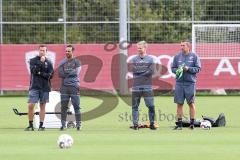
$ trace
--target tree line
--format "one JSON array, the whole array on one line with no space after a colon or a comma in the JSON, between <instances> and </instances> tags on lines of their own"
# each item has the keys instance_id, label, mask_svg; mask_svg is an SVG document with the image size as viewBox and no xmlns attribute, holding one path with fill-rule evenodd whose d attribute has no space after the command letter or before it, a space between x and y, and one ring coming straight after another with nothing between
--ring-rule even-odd
<instances>
[{"instance_id":1,"label":"tree line","mask_svg":"<svg viewBox=\"0 0 240 160\"><path fill-rule=\"evenodd\" d=\"M177 42L182 39L190 39L192 27L191 21L240 21L240 4L235 0L194 0L194 15L192 12L192 0L130 0L129 3L130 15L129 17L131 22L135 22L129 24L130 32L129 41L134 42L144 39L149 42L156 43L172 43ZM18 44L27 43L53 43L51 44L63 43L64 29L63 21L64 17L63 0L8 0L3 2L3 18L2 16L3 22L31 22L31 24L4 24L3 27L3 43L9 44L10 43ZM119 0L66 0L66 22L83 22L81 23L67 23L66 28L67 43L105 43L111 41L116 43L119 39L119 28L118 23L82 23L85 22L97 22L101 21L108 22L115 22L119 20ZM137 21L158 21L162 23L137 23ZM35 22L45 22L42 24L32 24ZM43 24L46 22L53 22L56 24ZM178 23L181 21L188 21L188 23Z\"/></svg>"}]
</instances>

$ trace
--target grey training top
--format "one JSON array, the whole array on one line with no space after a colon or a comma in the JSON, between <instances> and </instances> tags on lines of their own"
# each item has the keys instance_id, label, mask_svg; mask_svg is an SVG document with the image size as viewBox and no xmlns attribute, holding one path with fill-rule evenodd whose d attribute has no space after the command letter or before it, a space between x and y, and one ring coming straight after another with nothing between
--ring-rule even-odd
<instances>
[{"instance_id":1,"label":"grey training top","mask_svg":"<svg viewBox=\"0 0 240 160\"><path fill-rule=\"evenodd\" d=\"M67 86L72 86L79 87L80 85L79 74L80 76L81 65L80 61L76 58L69 59L65 58L60 63L58 69L59 77L62 78L62 85Z\"/></svg>"},{"instance_id":2,"label":"grey training top","mask_svg":"<svg viewBox=\"0 0 240 160\"><path fill-rule=\"evenodd\" d=\"M182 51L176 55L173 60L173 63L171 68L173 73L177 74L176 73L177 68L183 64L185 64L189 69L185 72L183 72L183 76L180 78L176 78L176 82L179 83L196 83L196 74L200 71L201 67L200 58L195 53L191 52L187 55L184 55L184 53Z\"/></svg>"},{"instance_id":3,"label":"grey training top","mask_svg":"<svg viewBox=\"0 0 240 160\"><path fill-rule=\"evenodd\" d=\"M155 67L154 61L152 57L148 55L143 56L145 57L139 57L141 56L137 55L136 56L132 58L131 62L133 75L133 86L132 90L134 91L145 90L152 90L152 76L154 72L154 65Z\"/></svg>"}]
</instances>

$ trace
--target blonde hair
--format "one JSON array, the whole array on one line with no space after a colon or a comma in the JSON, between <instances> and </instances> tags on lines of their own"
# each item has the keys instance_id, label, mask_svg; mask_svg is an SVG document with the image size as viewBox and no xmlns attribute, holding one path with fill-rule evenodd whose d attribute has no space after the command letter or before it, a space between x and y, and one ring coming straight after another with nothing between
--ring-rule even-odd
<instances>
[{"instance_id":1,"label":"blonde hair","mask_svg":"<svg viewBox=\"0 0 240 160\"><path fill-rule=\"evenodd\" d=\"M191 45L191 42L188 40L182 40L181 43L186 43L186 44L190 49Z\"/></svg>"},{"instance_id":2,"label":"blonde hair","mask_svg":"<svg viewBox=\"0 0 240 160\"><path fill-rule=\"evenodd\" d=\"M145 41L140 41L136 44L139 45L141 45L145 47L146 49L147 47L147 42Z\"/></svg>"}]
</instances>

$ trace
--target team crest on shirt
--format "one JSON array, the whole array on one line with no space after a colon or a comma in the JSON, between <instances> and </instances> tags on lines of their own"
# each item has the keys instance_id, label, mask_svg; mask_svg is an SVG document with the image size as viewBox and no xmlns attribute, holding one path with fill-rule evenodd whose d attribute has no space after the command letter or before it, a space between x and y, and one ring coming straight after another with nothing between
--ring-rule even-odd
<instances>
[{"instance_id":1,"label":"team crest on shirt","mask_svg":"<svg viewBox=\"0 0 240 160\"><path fill-rule=\"evenodd\" d=\"M178 61L181 62L183 61L183 56L180 56Z\"/></svg>"}]
</instances>

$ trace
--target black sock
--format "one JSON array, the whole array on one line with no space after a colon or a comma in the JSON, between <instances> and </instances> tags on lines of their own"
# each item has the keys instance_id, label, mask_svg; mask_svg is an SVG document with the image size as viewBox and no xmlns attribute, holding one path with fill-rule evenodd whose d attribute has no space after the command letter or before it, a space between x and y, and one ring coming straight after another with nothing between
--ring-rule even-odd
<instances>
[{"instance_id":1,"label":"black sock","mask_svg":"<svg viewBox=\"0 0 240 160\"><path fill-rule=\"evenodd\" d=\"M178 126L180 127L184 126L182 124L182 118L178 118Z\"/></svg>"},{"instance_id":2,"label":"black sock","mask_svg":"<svg viewBox=\"0 0 240 160\"><path fill-rule=\"evenodd\" d=\"M33 127L33 121L29 121L29 127Z\"/></svg>"},{"instance_id":3,"label":"black sock","mask_svg":"<svg viewBox=\"0 0 240 160\"><path fill-rule=\"evenodd\" d=\"M76 125L76 127L80 127L81 125L81 114L80 113L76 114L75 112Z\"/></svg>"},{"instance_id":4,"label":"black sock","mask_svg":"<svg viewBox=\"0 0 240 160\"><path fill-rule=\"evenodd\" d=\"M43 122L40 122L39 127L40 129L43 125Z\"/></svg>"},{"instance_id":5,"label":"black sock","mask_svg":"<svg viewBox=\"0 0 240 160\"><path fill-rule=\"evenodd\" d=\"M190 125L194 125L195 119L190 119Z\"/></svg>"}]
</instances>

